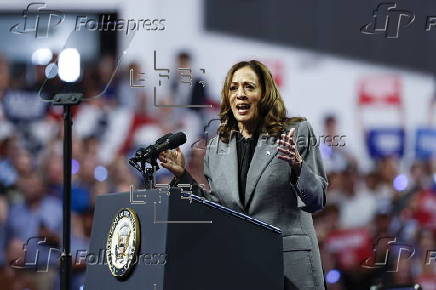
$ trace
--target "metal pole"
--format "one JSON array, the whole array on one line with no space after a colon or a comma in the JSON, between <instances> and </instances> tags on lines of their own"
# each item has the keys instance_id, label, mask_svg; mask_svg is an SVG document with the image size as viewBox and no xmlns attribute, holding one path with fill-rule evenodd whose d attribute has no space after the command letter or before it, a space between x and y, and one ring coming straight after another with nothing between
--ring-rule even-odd
<instances>
[{"instance_id":1,"label":"metal pole","mask_svg":"<svg viewBox=\"0 0 436 290\"><path fill-rule=\"evenodd\" d=\"M71 290L71 284L72 262L70 244L71 246L71 180L72 148L72 124L71 105L64 105L64 131L63 154L64 177L63 198L63 232L61 262L61 290Z\"/></svg>"}]
</instances>

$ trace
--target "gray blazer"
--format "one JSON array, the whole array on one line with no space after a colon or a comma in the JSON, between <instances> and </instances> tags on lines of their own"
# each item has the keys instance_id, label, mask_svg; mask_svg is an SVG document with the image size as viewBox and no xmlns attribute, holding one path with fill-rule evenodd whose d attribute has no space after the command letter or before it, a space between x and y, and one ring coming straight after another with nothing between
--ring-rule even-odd
<instances>
[{"instance_id":1,"label":"gray blazer","mask_svg":"<svg viewBox=\"0 0 436 290\"><path fill-rule=\"evenodd\" d=\"M287 133L291 127L295 127L294 139L297 145L297 149L304 160L298 180L295 185L290 184L291 166L287 162L277 158L278 151L275 137L264 134L260 135L248 173L245 196L245 204L241 203L238 193L238 168L236 142L236 136L231 136L228 144L223 142L216 136L209 141L204 159L204 174L210 185L210 191L202 190L186 170L184 175L177 179L173 179L171 184L188 183L193 185L193 193L232 209L246 214L281 229L283 233L283 253L284 259L285 289L324 289L324 281L317 239L313 224L311 213L324 208L326 200L325 193L327 185L327 180L320 155L318 141L309 122L304 121L287 126Z\"/></svg>"}]
</instances>

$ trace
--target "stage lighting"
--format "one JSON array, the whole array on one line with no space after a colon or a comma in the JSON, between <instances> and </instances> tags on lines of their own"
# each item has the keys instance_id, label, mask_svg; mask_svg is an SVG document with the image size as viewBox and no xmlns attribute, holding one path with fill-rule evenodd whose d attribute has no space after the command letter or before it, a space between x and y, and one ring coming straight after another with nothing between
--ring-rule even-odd
<instances>
[{"instance_id":1,"label":"stage lighting","mask_svg":"<svg viewBox=\"0 0 436 290\"><path fill-rule=\"evenodd\" d=\"M72 159L72 174L76 174L78 173L80 169L80 165L78 161L74 159Z\"/></svg>"},{"instance_id":2,"label":"stage lighting","mask_svg":"<svg viewBox=\"0 0 436 290\"><path fill-rule=\"evenodd\" d=\"M406 175L402 174L401 174L397 176L396 176L393 182L393 187L398 191L402 191L406 189L408 185L408 179Z\"/></svg>"},{"instance_id":3,"label":"stage lighting","mask_svg":"<svg viewBox=\"0 0 436 290\"><path fill-rule=\"evenodd\" d=\"M326 282L330 284L331 284L335 283L339 281L341 277L341 275L340 271L336 270L337 269L333 269L329 271L326 276Z\"/></svg>"},{"instance_id":4,"label":"stage lighting","mask_svg":"<svg viewBox=\"0 0 436 290\"><path fill-rule=\"evenodd\" d=\"M101 182L106 180L108 176L108 172L106 168L102 166L97 166L94 170L94 178L99 181Z\"/></svg>"},{"instance_id":5,"label":"stage lighting","mask_svg":"<svg viewBox=\"0 0 436 290\"><path fill-rule=\"evenodd\" d=\"M73 82L77 81L80 75L80 55L76 48L66 48L60 53L59 58L58 64L59 68L59 76L62 81L67 82Z\"/></svg>"},{"instance_id":6,"label":"stage lighting","mask_svg":"<svg viewBox=\"0 0 436 290\"><path fill-rule=\"evenodd\" d=\"M48 48L40 48L36 50L35 50L32 55L32 64L35 65L46 65L49 63L53 56L52 51Z\"/></svg>"}]
</instances>

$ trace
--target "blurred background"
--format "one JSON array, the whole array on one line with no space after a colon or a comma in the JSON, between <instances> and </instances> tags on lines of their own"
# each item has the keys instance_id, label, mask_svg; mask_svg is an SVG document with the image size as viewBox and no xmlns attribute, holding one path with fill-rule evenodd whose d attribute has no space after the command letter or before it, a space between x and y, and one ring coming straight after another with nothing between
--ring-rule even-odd
<instances>
[{"instance_id":1,"label":"blurred background","mask_svg":"<svg viewBox=\"0 0 436 290\"><path fill-rule=\"evenodd\" d=\"M151 144L164 133L182 131L187 134L187 143L181 147L187 159L188 169L199 182L207 183L203 176L204 143L216 133L221 89L227 70L239 60L259 59L269 67L280 89L290 116L304 116L311 122L317 136L329 181L326 208L314 216L328 289L365 289L378 284L410 285L418 282L426 289L436 289L436 72L434 52L436 32L428 29L429 17L436 15L436 3L429 1L400 1L393 3L378 1L283 1L237 0L213 1L125 0L67 1L63 0L39 2L1 0L0 8L0 289L59 289L59 252L49 250L60 248L62 228L62 152L63 122L62 107L51 105L48 101L58 93L82 93L86 100L73 109L73 186L72 249L74 265L74 290L83 286L86 262L78 257L85 256L90 237L96 195L129 190L130 185L141 186L140 175L126 163L138 147ZM157 183L168 183L172 177L164 168L157 173ZM38 261L29 262L38 254Z\"/></svg>"}]
</instances>

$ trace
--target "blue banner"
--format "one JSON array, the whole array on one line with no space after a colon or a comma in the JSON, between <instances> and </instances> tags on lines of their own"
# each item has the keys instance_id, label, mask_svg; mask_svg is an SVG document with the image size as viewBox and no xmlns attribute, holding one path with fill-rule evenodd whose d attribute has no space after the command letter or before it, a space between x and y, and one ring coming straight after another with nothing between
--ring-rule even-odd
<instances>
[{"instance_id":1,"label":"blue banner","mask_svg":"<svg viewBox=\"0 0 436 290\"><path fill-rule=\"evenodd\" d=\"M436 128L418 128L416 131L416 138L415 149L416 157L422 159L420 158L425 159L434 156L436 156Z\"/></svg>"},{"instance_id":2,"label":"blue banner","mask_svg":"<svg viewBox=\"0 0 436 290\"><path fill-rule=\"evenodd\" d=\"M367 135L367 145L368 151L370 156L374 158L378 158L386 156L392 156L403 157L404 153L405 141L405 132L403 128L373 128L368 130Z\"/></svg>"}]
</instances>

